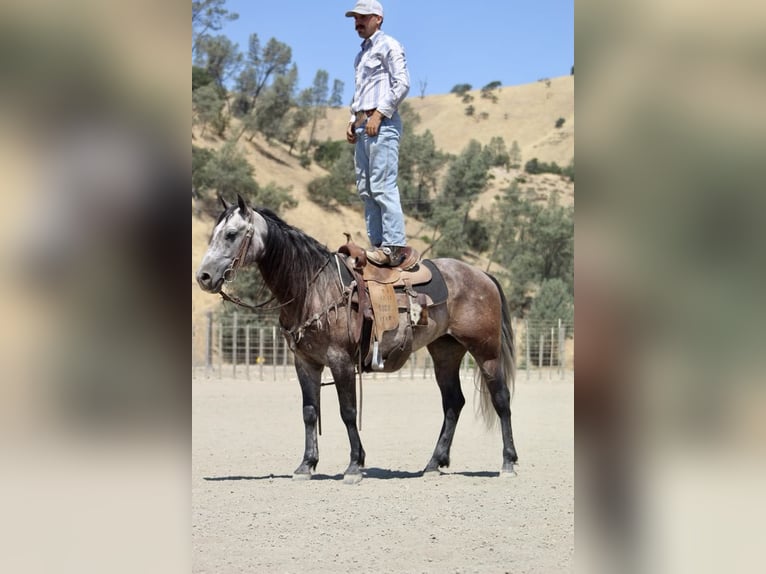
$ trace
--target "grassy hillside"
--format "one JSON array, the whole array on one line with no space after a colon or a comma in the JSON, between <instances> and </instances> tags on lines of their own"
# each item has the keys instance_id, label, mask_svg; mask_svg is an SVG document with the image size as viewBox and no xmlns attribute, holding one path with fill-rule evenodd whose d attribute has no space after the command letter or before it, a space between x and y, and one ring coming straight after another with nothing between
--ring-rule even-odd
<instances>
[{"instance_id":1,"label":"grassy hillside","mask_svg":"<svg viewBox=\"0 0 766 574\"><path fill-rule=\"evenodd\" d=\"M466 115L465 110L468 104L463 103L460 97L454 94L410 97L406 99L421 118L417 132L431 130L438 148L457 155L472 138L485 145L495 136L501 136L509 148L515 139L521 149L524 162L536 156L540 161L553 162L565 167L572 159L574 154L574 76L564 76L544 82L498 88L495 93L497 97L496 104L480 96L480 89L467 92L474 98L471 104L475 109L473 116ZM326 118L318 122L316 136L317 140L334 139L343 139L349 115L347 108L329 110ZM561 128L554 128L559 117L565 120ZM486 119L479 119L482 113L487 113Z\"/></svg>"},{"instance_id":2,"label":"grassy hillside","mask_svg":"<svg viewBox=\"0 0 766 574\"><path fill-rule=\"evenodd\" d=\"M523 162L535 157L544 162L555 162L564 167L572 160L574 152L574 80L572 75L531 84L501 88L496 91L497 103L481 98L478 89L468 93L473 94L474 118L465 114L466 104L455 94L408 98L409 102L422 119L416 131L431 130L438 148L457 155L472 138L486 145L495 136L502 136L508 148L515 140L521 149ZM301 167L297 156L291 156L285 148L256 136L251 143L241 139L239 146L254 167L256 180L263 186L273 181L280 186L289 187L299 206L282 213L285 219L333 249L344 243L343 232L351 233L357 243L366 244L363 215L360 210L342 207L336 212L326 212L307 199L306 186L313 179L325 174L323 169L313 164L307 168ZM192 223L192 310L194 322L207 311L217 306L220 298L199 291L193 276L206 248L213 222L209 218L196 216L193 208ZM574 200L574 185L566 179L549 174L526 176L527 183L521 187L533 187L542 200L554 190L559 192L562 203L571 204ZM345 108L328 110L327 117L317 124L316 139L343 139L349 112ZM521 171L493 168L493 181L474 208L489 207L495 194L510 184ZM422 250L427 246L417 238L431 233L422 223L406 217L406 227L412 245ZM223 144L218 138L204 137L195 128L193 145L216 148ZM566 120L561 128L554 128L559 117ZM487 119L478 119L485 112Z\"/></svg>"}]
</instances>

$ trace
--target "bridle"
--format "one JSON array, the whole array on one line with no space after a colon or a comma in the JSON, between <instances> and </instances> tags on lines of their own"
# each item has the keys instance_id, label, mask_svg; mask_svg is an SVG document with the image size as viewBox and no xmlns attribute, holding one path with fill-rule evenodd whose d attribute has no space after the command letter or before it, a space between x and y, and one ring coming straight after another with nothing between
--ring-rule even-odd
<instances>
[{"instance_id":1,"label":"bridle","mask_svg":"<svg viewBox=\"0 0 766 574\"><path fill-rule=\"evenodd\" d=\"M254 226L252 222L252 213L248 208L247 227L244 236L240 244L237 254L232 260L229 266L223 273L225 283L232 283L236 278L238 270L242 267L247 253L251 245L252 238L254 234ZM230 295L221 289L220 294L223 300L233 303L241 307L253 310L258 310L273 301L277 297L273 296L263 303L252 305L242 302L238 297Z\"/></svg>"},{"instance_id":2,"label":"bridle","mask_svg":"<svg viewBox=\"0 0 766 574\"><path fill-rule=\"evenodd\" d=\"M243 264L246 254L250 247L252 238L254 234L254 226L251 219L251 214L248 209L247 228L245 234L241 243L240 244L237 254L228 267L224 272L223 276L226 283L232 283L236 278L237 272Z\"/></svg>"},{"instance_id":3,"label":"bridle","mask_svg":"<svg viewBox=\"0 0 766 574\"><path fill-rule=\"evenodd\" d=\"M245 233L236 255L223 274L225 283L232 283L236 278L238 270L242 267L247 253L251 245L252 238L254 234L254 226L252 222L252 211L248 208L247 227ZM276 295L274 295L264 302L253 305L245 303L240 299L221 290L220 294L223 299L244 308L252 310L257 310L261 309L276 299ZM331 255L314 275L309 282L309 286L312 285L324 269L333 258ZM288 301L277 306L268 308L271 310L281 309L293 302L296 298L293 298Z\"/></svg>"}]
</instances>

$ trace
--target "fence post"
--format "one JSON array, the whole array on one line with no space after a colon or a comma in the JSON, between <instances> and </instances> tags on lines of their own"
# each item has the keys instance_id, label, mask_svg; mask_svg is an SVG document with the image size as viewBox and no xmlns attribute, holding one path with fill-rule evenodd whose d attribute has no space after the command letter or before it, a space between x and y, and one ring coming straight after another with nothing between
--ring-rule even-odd
<instances>
[{"instance_id":1,"label":"fence post","mask_svg":"<svg viewBox=\"0 0 766 574\"><path fill-rule=\"evenodd\" d=\"M209 311L207 314L207 327L206 350L206 374L209 378L210 373L212 369L213 337L213 325L212 312Z\"/></svg>"},{"instance_id":2,"label":"fence post","mask_svg":"<svg viewBox=\"0 0 766 574\"><path fill-rule=\"evenodd\" d=\"M565 372L565 363L566 359L565 348L565 327L561 325L561 320L559 320L559 330L558 334L559 342L559 354L560 376L563 380Z\"/></svg>"},{"instance_id":3,"label":"fence post","mask_svg":"<svg viewBox=\"0 0 766 574\"><path fill-rule=\"evenodd\" d=\"M550 339L551 343L551 347L549 359L549 381L552 377L552 371L554 355L554 349L555 341L554 336L555 332L555 328L551 326Z\"/></svg>"},{"instance_id":4,"label":"fence post","mask_svg":"<svg viewBox=\"0 0 766 574\"><path fill-rule=\"evenodd\" d=\"M259 362L259 380L262 381L264 380L263 372L265 360L264 337L264 328L260 326L259 331L259 356L258 354Z\"/></svg>"},{"instance_id":5,"label":"fence post","mask_svg":"<svg viewBox=\"0 0 766 574\"><path fill-rule=\"evenodd\" d=\"M272 326L272 346L273 354L272 352L273 374L273 380L276 381L277 379L277 370L278 354L277 341L276 330L276 326Z\"/></svg>"},{"instance_id":6,"label":"fence post","mask_svg":"<svg viewBox=\"0 0 766 574\"><path fill-rule=\"evenodd\" d=\"M248 322L246 326L245 337L245 364L246 378L249 382L250 378L250 372L249 368L250 364L250 335L251 323Z\"/></svg>"},{"instance_id":7,"label":"fence post","mask_svg":"<svg viewBox=\"0 0 766 574\"><path fill-rule=\"evenodd\" d=\"M221 379L222 377L223 353L223 320L221 319L218 326L218 347L217 351L218 355L218 378Z\"/></svg>"},{"instance_id":8,"label":"fence post","mask_svg":"<svg viewBox=\"0 0 766 574\"><path fill-rule=\"evenodd\" d=\"M539 369L538 378L541 379L542 375L544 343L545 336L541 332L539 342L538 367Z\"/></svg>"},{"instance_id":9,"label":"fence post","mask_svg":"<svg viewBox=\"0 0 766 574\"><path fill-rule=\"evenodd\" d=\"M232 327L232 366L233 364L232 375L234 379L236 379L237 373L237 355L238 347L237 342L238 320L238 312L234 310L233 314Z\"/></svg>"},{"instance_id":10,"label":"fence post","mask_svg":"<svg viewBox=\"0 0 766 574\"><path fill-rule=\"evenodd\" d=\"M532 360L532 354L529 348L529 319L524 319L524 348L525 360L524 365L527 369L527 380L529 380L529 371L530 363Z\"/></svg>"}]
</instances>

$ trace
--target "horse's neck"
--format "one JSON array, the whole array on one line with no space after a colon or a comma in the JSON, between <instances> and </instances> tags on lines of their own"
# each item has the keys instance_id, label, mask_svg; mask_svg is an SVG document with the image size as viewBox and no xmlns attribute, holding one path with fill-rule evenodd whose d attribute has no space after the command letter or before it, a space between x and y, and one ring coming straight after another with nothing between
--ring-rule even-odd
<instances>
[{"instance_id":1,"label":"horse's neck","mask_svg":"<svg viewBox=\"0 0 766 574\"><path fill-rule=\"evenodd\" d=\"M301 265L294 260L279 261L266 259L258 262L258 266L265 283L282 307L280 315L284 326L301 323L309 316L317 312L325 303L325 299L333 294L319 291L316 286L326 283L321 276L328 272L328 262L324 260L316 262L310 254L302 254L300 245L291 245L290 250L291 255L296 258L305 257L305 264ZM269 232L283 233L277 228L269 225ZM265 252L269 252L268 237ZM303 272L295 272L297 268ZM283 242L290 240L282 238Z\"/></svg>"}]
</instances>

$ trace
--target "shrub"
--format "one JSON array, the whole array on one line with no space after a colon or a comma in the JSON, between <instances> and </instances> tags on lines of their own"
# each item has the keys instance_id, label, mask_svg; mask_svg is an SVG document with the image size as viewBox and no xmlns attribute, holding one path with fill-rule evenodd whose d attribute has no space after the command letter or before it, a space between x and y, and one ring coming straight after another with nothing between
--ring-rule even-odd
<instances>
[{"instance_id":1,"label":"shrub","mask_svg":"<svg viewBox=\"0 0 766 574\"><path fill-rule=\"evenodd\" d=\"M330 170L335 161L339 158L348 144L342 140L336 140L334 141L328 140L318 144L314 151L313 158L316 163L325 169Z\"/></svg>"},{"instance_id":2,"label":"shrub","mask_svg":"<svg viewBox=\"0 0 766 574\"><path fill-rule=\"evenodd\" d=\"M533 158L525 163L524 170L525 172L531 174L550 173L562 175L562 168L554 162L548 164L540 161L536 158Z\"/></svg>"},{"instance_id":3,"label":"shrub","mask_svg":"<svg viewBox=\"0 0 766 574\"><path fill-rule=\"evenodd\" d=\"M459 96L463 96L467 92L471 90L472 88L471 84L463 83L465 84L458 84L453 87L450 92L455 94Z\"/></svg>"}]
</instances>

